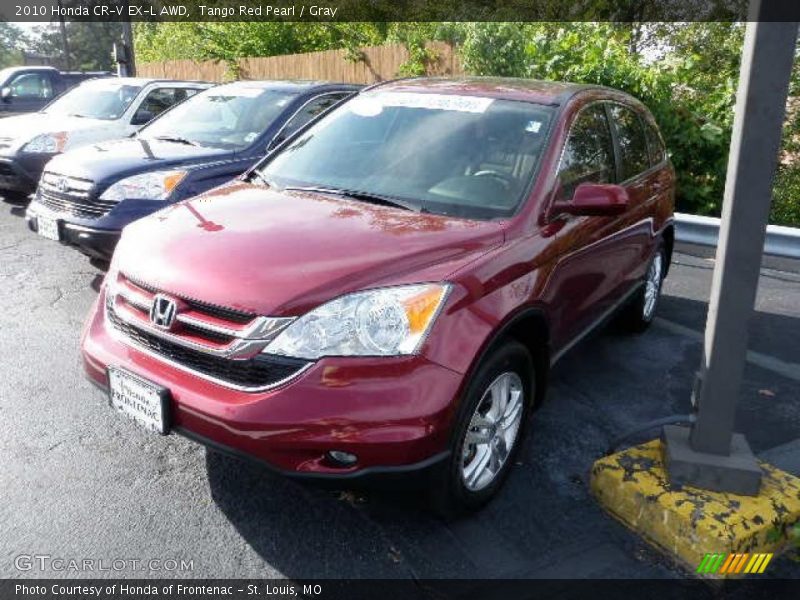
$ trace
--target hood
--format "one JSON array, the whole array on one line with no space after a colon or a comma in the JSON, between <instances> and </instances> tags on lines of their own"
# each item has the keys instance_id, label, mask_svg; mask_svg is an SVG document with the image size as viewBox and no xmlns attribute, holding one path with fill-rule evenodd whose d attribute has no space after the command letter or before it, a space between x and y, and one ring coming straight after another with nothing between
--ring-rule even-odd
<instances>
[{"instance_id":1,"label":"hood","mask_svg":"<svg viewBox=\"0 0 800 600\"><path fill-rule=\"evenodd\" d=\"M126 227L113 262L124 274L174 294L269 316L297 316L344 293L377 286L443 280L464 264L503 242L503 231L501 223L474 221L418 213L334 197L298 192L276 192L239 181L194 199L178 203Z\"/></svg>"},{"instance_id":2,"label":"hood","mask_svg":"<svg viewBox=\"0 0 800 600\"><path fill-rule=\"evenodd\" d=\"M81 130L108 127L112 122L98 119L52 115L45 113L32 113L0 119L0 138L11 139L10 149L17 150L40 134L64 132L76 132Z\"/></svg>"},{"instance_id":3,"label":"hood","mask_svg":"<svg viewBox=\"0 0 800 600\"><path fill-rule=\"evenodd\" d=\"M110 179L117 180L137 173L159 169L229 158L232 154L230 150L189 145L172 142L135 138L89 145L55 157L48 165L48 169L58 173L100 182Z\"/></svg>"}]
</instances>

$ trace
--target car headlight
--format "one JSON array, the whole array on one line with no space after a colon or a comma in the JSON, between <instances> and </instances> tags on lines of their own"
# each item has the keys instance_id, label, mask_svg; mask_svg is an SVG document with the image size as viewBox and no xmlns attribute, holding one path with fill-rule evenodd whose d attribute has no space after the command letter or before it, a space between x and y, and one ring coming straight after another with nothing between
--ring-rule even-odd
<instances>
[{"instance_id":1,"label":"car headlight","mask_svg":"<svg viewBox=\"0 0 800 600\"><path fill-rule=\"evenodd\" d=\"M100 197L104 200L119 201L127 199L162 200L166 200L186 175L186 171L172 170L165 170L146 173L126 178L119 181L110 186Z\"/></svg>"},{"instance_id":2,"label":"car headlight","mask_svg":"<svg viewBox=\"0 0 800 600\"><path fill-rule=\"evenodd\" d=\"M349 294L324 304L296 320L273 341L262 352L306 359L316 359L326 356L390 356L414 354L420 347L432 325L450 289L450 284L419 284L377 289Z\"/></svg>"},{"instance_id":3,"label":"car headlight","mask_svg":"<svg viewBox=\"0 0 800 600\"><path fill-rule=\"evenodd\" d=\"M63 152L65 148L69 135L65 132L59 132L57 133L50 133L38 135L22 147L22 152L34 154L53 154Z\"/></svg>"}]
</instances>

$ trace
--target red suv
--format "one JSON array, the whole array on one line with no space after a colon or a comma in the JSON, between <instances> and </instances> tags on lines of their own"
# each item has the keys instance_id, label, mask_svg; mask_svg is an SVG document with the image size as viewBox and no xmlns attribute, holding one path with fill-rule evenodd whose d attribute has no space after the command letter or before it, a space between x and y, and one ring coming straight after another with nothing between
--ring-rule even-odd
<instances>
[{"instance_id":1,"label":"red suv","mask_svg":"<svg viewBox=\"0 0 800 600\"><path fill-rule=\"evenodd\" d=\"M371 474L434 470L435 497L450 507L477 508L498 490L519 449L529 414L543 397L549 366L596 326L618 311L631 330L641 331L652 321L673 245L674 174L654 120L644 105L624 93L600 87L509 79L421 79L390 82L366 90L286 140L278 150L237 181L127 226L82 338L83 357L89 378L108 391L111 405L151 429L163 433L175 431L216 448L260 459L286 475L349 479Z\"/></svg>"}]
</instances>

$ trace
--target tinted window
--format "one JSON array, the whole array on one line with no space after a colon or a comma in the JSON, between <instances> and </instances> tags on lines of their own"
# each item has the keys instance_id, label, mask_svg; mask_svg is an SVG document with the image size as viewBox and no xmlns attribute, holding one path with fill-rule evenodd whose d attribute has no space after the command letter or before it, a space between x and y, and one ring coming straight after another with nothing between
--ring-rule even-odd
<instances>
[{"instance_id":1,"label":"tinted window","mask_svg":"<svg viewBox=\"0 0 800 600\"><path fill-rule=\"evenodd\" d=\"M281 139L285 139L298 130L312 119L332 106L349 94L326 94L310 101L304 106L300 110L297 114L292 117L284 129L281 135Z\"/></svg>"},{"instance_id":2,"label":"tinted window","mask_svg":"<svg viewBox=\"0 0 800 600\"><path fill-rule=\"evenodd\" d=\"M618 140L621 153L621 179L624 181L631 178L648 169L650 165L650 160L643 126L640 118L632 109L618 104L611 104L611 110L612 116L617 128Z\"/></svg>"},{"instance_id":3,"label":"tinted window","mask_svg":"<svg viewBox=\"0 0 800 600\"><path fill-rule=\"evenodd\" d=\"M579 184L587 182L598 183L614 183L614 164L612 140L604 107L600 103L588 107L581 112L573 124L564 151L559 170L560 188L559 199L568 200L572 198L575 189Z\"/></svg>"},{"instance_id":4,"label":"tinted window","mask_svg":"<svg viewBox=\"0 0 800 600\"><path fill-rule=\"evenodd\" d=\"M511 215L522 200L539 162L553 112L551 107L524 102L448 94L378 91L364 94L334 109L267 163L261 173L276 186L333 188L398 199L433 213L484 219Z\"/></svg>"},{"instance_id":5,"label":"tinted window","mask_svg":"<svg viewBox=\"0 0 800 600\"><path fill-rule=\"evenodd\" d=\"M12 97L27 98L48 99L53 97L53 90L49 78L46 74L38 73L20 74L10 82L11 92Z\"/></svg>"},{"instance_id":6,"label":"tinted window","mask_svg":"<svg viewBox=\"0 0 800 600\"><path fill-rule=\"evenodd\" d=\"M655 165L661 163L666 157L666 151L662 140L654 125L648 121L643 119L648 145L651 165Z\"/></svg>"},{"instance_id":7,"label":"tinted window","mask_svg":"<svg viewBox=\"0 0 800 600\"><path fill-rule=\"evenodd\" d=\"M142 102L132 120L137 120L141 113L149 113L152 118L159 115L167 109L191 96L195 94L196 90L181 88L160 88L151 91Z\"/></svg>"}]
</instances>

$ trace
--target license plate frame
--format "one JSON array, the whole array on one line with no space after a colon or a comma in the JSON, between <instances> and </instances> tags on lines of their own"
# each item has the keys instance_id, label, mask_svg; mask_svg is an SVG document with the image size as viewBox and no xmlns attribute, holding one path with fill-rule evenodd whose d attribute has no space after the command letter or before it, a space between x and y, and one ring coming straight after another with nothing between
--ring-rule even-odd
<instances>
[{"instance_id":1,"label":"license plate frame","mask_svg":"<svg viewBox=\"0 0 800 600\"><path fill-rule=\"evenodd\" d=\"M132 420L143 429L163 435L169 435L171 427L170 419L171 395L169 389L144 378L123 368L110 365L107 369L108 385L108 402L111 407ZM128 392L145 394L138 400L126 392L126 384ZM140 404L146 411L135 405Z\"/></svg>"}]
</instances>

